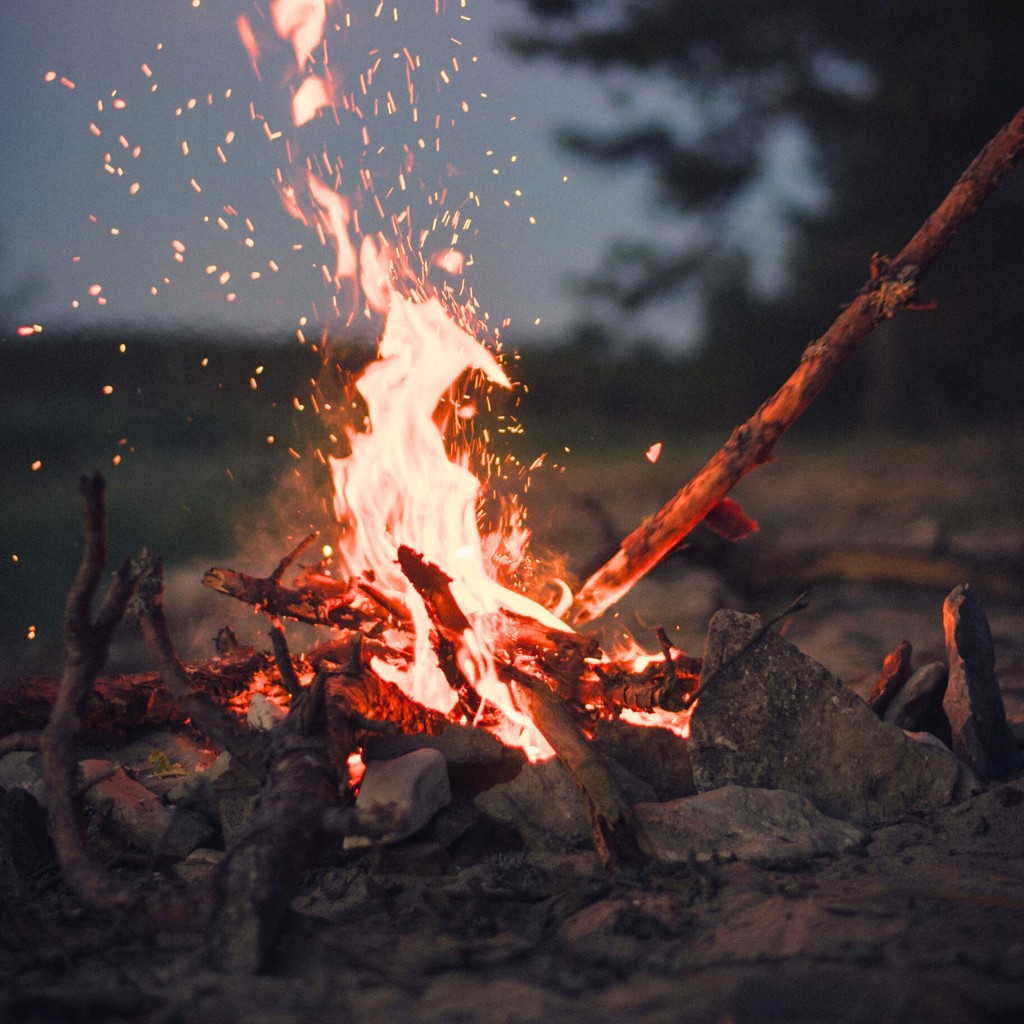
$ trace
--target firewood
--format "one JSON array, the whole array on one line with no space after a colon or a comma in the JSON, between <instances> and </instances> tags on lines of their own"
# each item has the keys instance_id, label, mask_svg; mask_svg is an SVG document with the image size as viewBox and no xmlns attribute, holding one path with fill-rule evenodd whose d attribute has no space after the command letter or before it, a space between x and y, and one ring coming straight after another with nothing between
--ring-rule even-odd
<instances>
[{"instance_id":1,"label":"firewood","mask_svg":"<svg viewBox=\"0 0 1024 1024\"><path fill-rule=\"evenodd\" d=\"M726 444L687 486L624 540L618 552L586 582L577 595L570 614L577 625L598 617L679 543L740 480L755 467L769 461L776 443L877 325L891 317L898 310L912 305L919 279L951 239L971 219L1005 174L1014 168L1024 152L1024 108L981 151L943 201L894 260L877 257L872 263L870 278L825 334L806 349L799 367L782 386L746 423L736 429Z\"/></svg>"},{"instance_id":2,"label":"firewood","mask_svg":"<svg viewBox=\"0 0 1024 1024\"><path fill-rule=\"evenodd\" d=\"M193 725L218 748L227 750L250 770L257 771L264 756L263 742L258 734L242 728L239 722L223 707L213 701L199 689L194 689L190 678L174 650L163 609L163 584L162 561L158 556L142 559L142 572L139 585L141 607L139 621L145 640L161 662L163 681L172 697L189 717Z\"/></svg>"},{"instance_id":3,"label":"firewood","mask_svg":"<svg viewBox=\"0 0 1024 1024\"><path fill-rule=\"evenodd\" d=\"M272 732L268 769L258 805L241 839L229 852L215 880L213 906L206 941L208 959L219 969L241 973L257 973L265 967L297 884L304 873L317 864L328 844L324 812L339 805L339 777L334 764L348 756L352 749L330 754L325 703L325 676L321 675L293 701L289 714Z\"/></svg>"},{"instance_id":4,"label":"firewood","mask_svg":"<svg viewBox=\"0 0 1024 1024\"><path fill-rule=\"evenodd\" d=\"M329 713L333 714L335 707L351 718L383 721L391 724L397 732L438 735L452 723L442 712L427 708L406 695L398 686L379 677L362 658L358 656L355 668L340 666L327 674L327 697Z\"/></svg>"},{"instance_id":5,"label":"firewood","mask_svg":"<svg viewBox=\"0 0 1024 1024\"><path fill-rule=\"evenodd\" d=\"M525 699L531 718L567 769L583 796L595 845L605 867L610 871L640 858L635 822L619 786L571 715L566 702L547 682L512 665L498 662L497 670L503 681L516 687ZM470 624L450 591L451 579L440 569L404 545L397 553L402 570L425 602L438 638L456 644ZM550 654L555 644L538 622L533 643ZM591 649L589 641L584 641L584 649Z\"/></svg>"},{"instance_id":6,"label":"firewood","mask_svg":"<svg viewBox=\"0 0 1024 1024\"><path fill-rule=\"evenodd\" d=\"M639 862L642 858L638 845L636 821L619 785L571 715L565 702L544 682L506 665L501 671L507 678L515 681L526 698L530 713L537 727L554 750L582 794L595 845L606 869L613 872L626 864Z\"/></svg>"},{"instance_id":7,"label":"firewood","mask_svg":"<svg viewBox=\"0 0 1024 1024\"><path fill-rule=\"evenodd\" d=\"M207 571L202 580L204 585L256 607L270 615L288 617L316 625L332 626L343 629L369 628L375 621L368 614L351 604L354 595L352 586L320 576L315 583L308 582L296 589L286 587L273 577L255 577L228 569L214 567Z\"/></svg>"},{"instance_id":8,"label":"firewood","mask_svg":"<svg viewBox=\"0 0 1024 1024\"><path fill-rule=\"evenodd\" d=\"M884 718L886 710L910 677L911 671L912 645L907 641L902 641L893 652L886 656L879 677L867 699L867 704L880 718Z\"/></svg>"},{"instance_id":9,"label":"firewood","mask_svg":"<svg viewBox=\"0 0 1024 1024\"><path fill-rule=\"evenodd\" d=\"M195 927L205 920L206 901L204 893L140 892L111 873L90 848L80 810L78 768L78 756L84 710L97 674L107 659L111 634L122 618L139 580L139 572L127 558L115 575L95 619L91 619L91 605L107 561L106 515L103 478L99 473L82 479L80 488L86 503L84 555L68 596L64 620L64 667L57 699L40 739L50 832L65 880L90 906L105 912L124 912L136 908L156 927Z\"/></svg>"}]
</instances>

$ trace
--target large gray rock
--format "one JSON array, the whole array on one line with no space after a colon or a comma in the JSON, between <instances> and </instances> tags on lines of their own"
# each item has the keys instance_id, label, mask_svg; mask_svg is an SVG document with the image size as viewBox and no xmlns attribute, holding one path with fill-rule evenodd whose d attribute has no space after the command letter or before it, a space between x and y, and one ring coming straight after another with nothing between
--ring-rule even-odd
<instances>
[{"instance_id":1,"label":"large gray rock","mask_svg":"<svg viewBox=\"0 0 1024 1024\"><path fill-rule=\"evenodd\" d=\"M990 629L978 594L968 586L959 586L952 591L944 603L943 614L949 670L949 681L942 704L951 725L953 750L983 781L1008 779L1020 772L1022 765L1021 752L1007 722L1001 691L994 670L994 648Z\"/></svg>"},{"instance_id":2,"label":"large gray rock","mask_svg":"<svg viewBox=\"0 0 1024 1024\"><path fill-rule=\"evenodd\" d=\"M437 811L452 801L445 758L436 750L423 748L388 761L371 761L367 763L356 801L356 808L368 814L388 815L394 826L378 842L391 843L410 836L425 826ZM345 848L371 845L371 840L361 836L350 836L345 839Z\"/></svg>"},{"instance_id":3,"label":"large gray rock","mask_svg":"<svg viewBox=\"0 0 1024 1024\"><path fill-rule=\"evenodd\" d=\"M689 748L697 790L703 792L731 784L766 789L783 789L805 795L823 814L863 826L896 819L911 811L939 808L967 797L978 782L956 758L906 737L900 729L879 720L865 702L825 669L771 630L763 633L760 618L722 610L710 622L700 687L703 694L692 715Z\"/></svg>"},{"instance_id":4,"label":"large gray rock","mask_svg":"<svg viewBox=\"0 0 1024 1024\"><path fill-rule=\"evenodd\" d=\"M20 788L28 791L45 809L46 805L45 784L43 778L42 756L39 752L23 751L14 751L0 758L0 788L7 789Z\"/></svg>"},{"instance_id":5,"label":"large gray rock","mask_svg":"<svg viewBox=\"0 0 1024 1024\"><path fill-rule=\"evenodd\" d=\"M589 849L592 845L592 834L582 796L568 771L557 757L545 761L526 765L512 781L494 787L478 795L474 802L476 808L493 820L514 826L529 849L563 853ZM657 796L653 786L638 779L611 758L604 758L608 767L630 805L655 801Z\"/></svg>"},{"instance_id":6,"label":"large gray rock","mask_svg":"<svg viewBox=\"0 0 1024 1024\"><path fill-rule=\"evenodd\" d=\"M838 853L863 845L868 833L857 827L821 814L807 798L784 790L767 790L731 785L695 796L658 804L640 804L633 808L639 828L639 843L646 854L662 863L686 863L692 856L701 862L717 856L755 862L766 867L787 865L819 855Z\"/></svg>"}]
</instances>

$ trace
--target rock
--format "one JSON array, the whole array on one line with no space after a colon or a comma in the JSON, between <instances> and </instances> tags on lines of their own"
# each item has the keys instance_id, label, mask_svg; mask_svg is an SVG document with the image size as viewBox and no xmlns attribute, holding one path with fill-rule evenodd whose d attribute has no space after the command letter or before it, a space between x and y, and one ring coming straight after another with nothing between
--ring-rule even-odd
<instances>
[{"instance_id":1,"label":"rock","mask_svg":"<svg viewBox=\"0 0 1024 1024\"><path fill-rule=\"evenodd\" d=\"M492 820L515 827L529 849L563 853L589 849L592 845L591 831L582 796L565 767L556 757L546 761L526 765L512 781L492 788L477 796L473 805ZM656 801L657 796L652 786L638 779L611 758L605 757L605 761L622 790L628 804Z\"/></svg>"},{"instance_id":2,"label":"rock","mask_svg":"<svg viewBox=\"0 0 1024 1024\"><path fill-rule=\"evenodd\" d=\"M442 753L425 747L389 761L368 761L356 801L356 808L365 812L391 813L395 826L379 842L392 844L417 832L426 825L438 810L451 802L451 794L446 763ZM371 845L371 840L360 836L350 836L345 839L345 849Z\"/></svg>"},{"instance_id":3,"label":"rock","mask_svg":"<svg viewBox=\"0 0 1024 1024\"><path fill-rule=\"evenodd\" d=\"M935 735L927 731L914 731L903 729L904 735L915 742L937 749L947 754L952 753L946 744Z\"/></svg>"},{"instance_id":4,"label":"rock","mask_svg":"<svg viewBox=\"0 0 1024 1024\"><path fill-rule=\"evenodd\" d=\"M230 849L243 832L258 802L261 785L261 778L226 753L216 762L220 766L211 777L208 771L205 783L208 788L204 793L203 784L194 792L197 801L209 796L216 803L216 819L219 823L225 848Z\"/></svg>"},{"instance_id":5,"label":"rock","mask_svg":"<svg viewBox=\"0 0 1024 1024\"><path fill-rule=\"evenodd\" d=\"M448 766L449 780L454 793L470 797L489 787L512 780L527 761L521 748L506 746L491 733L481 728L452 725L439 735L414 734L376 735L368 738L363 754L364 760L389 760L418 749L435 749L444 756Z\"/></svg>"},{"instance_id":6,"label":"rock","mask_svg":"<svg viewBox=\"0 0 1024 1024\"><path fill-rule=\"evenodd\" d=\"M490 788L476 797L473 805L492 820L515 827L528 848L564 852L589 848L591 844L590 828L581 795L568 772L556 757L546 761L526 765L512 781Z\"/></svg>"},{"instance_id":7,"label":"rock","mask_svg":"<svg viewBox=\"0 0 1024 1024\"><path fill-rule=\"evenodd\" d=\"M32 794L19 786L6 790L0 789L0 892L20 894L52 864L56 862L55 853L48 834L46 812Z\"/></svg>"},{"instance_id":8,"label":"rock","mask_svg":"<svg viewBox=\"0 0 1024 1024\"><path fill-rule=\"evenodd\" d=\"M183 777L176 779L166 795L168 801L184 809L196 811L213 821L218 819L221 794L214 784L229 771L231 763L231 754L224 750L206 770L199 770L199 766Z\"/></svg>"},{"instance_id":9,"label":"rock","mask_svg":"<svg viewBox=\"0 0 1024 1024\"><path fill-rule=\"evenodd\" d=\"M38 752L14 751L0 758L0 788L7 789L19 788L28 791L45 809L46 803L45 785L43 781L42 758Z\"/></svg>"},{"instance_id":10,"label":"rock","mask_svg":"<svg viewBox=\"0 0 1024 1024\"><path fill-rule=\"evenodd\" d=\"M220 865L226 856L226 852L206 847L200 847L190 853L176 868L179 877L188 884L194 886L208 886L213 880Z\"/></svg>"},{"instance_id":11,"label":"rock","mask_svg":"<svg viewBox=\"0 0 1024 1024\"><path fill-rule=\"evenodd\" d=\"M148 730L125 743L94 748L87 753L83 751L83 756L114 761L124 767L131 777L162 797L166 797L182 780L209 767L217 757L216 750L187 730L160 729L156 731Z\"/></svg>"},{"instance_id":12,"label":"rock","mask_svg":"<svg viewBox=\"0 0 1024 1024\"><path fill-rule=\"evenodd\" d=\"M864 845L869 834L857 827L821 814L806 797L783 790L767 790L730 785L699 795L660 804L639 804L634 809L639 828L639 841L644 852L662 864L685 863L693 856L699 861L710 860L713 856L754 862L764 867L785 867L819 855L839 853Z\"/></svg>"},{"instance_id":13,"label":"rock","mask_svg":"<svg viewBox=\"0 0 1024 1024\"><path fill-rule=\"evenodd\" d=\"M159 853L183 859L196 848L210 843L216 836L211 824L189 811L170 811L161 798L128 776L124 769L107 761L87 760L80 763L87 785L90 778L98 780L86 790L85 797L90 804L109 807L109 822L121 839L148 850L158 849Z\"/></svg>"},{"instance_id":14,"label":"rock","mask_svg":"<svg viewBox=\"0 0 1024 1024\"><path fill-rule=\"evenodd\" d=\"M951 747L951 733L948 719L942 706L943 697L947 686L948 672L946 665L940 662L935 662L919 667L889 705L883 716L883 720L909 732L927 731L936 736L947 745Z\"/></svg>"},{"instance_id":15,"label":"rock","mask_svg":"<svg viewBox=\"0 0 1024 1024\"><path fill-rule=\"evenodd\" d=\"M667 728L638 726L619 720L598 722L593 739L594 745L604 754L612 758L639 779L651 785L659 802L696 794L696 789L686 740Z\"/></svg>"},{"instance_id":16,"label":"rock","mask_svg":"<svg viewBox=\"0 0 1024 1024\"><path fill-rule=\"evenodd\" d=\"M994 648L990 629L978 594L967 585L955 588L946 599L943 608L949 675L943 706L951 726L953 751L985 782L992 780L1005 781L1020 771L1022 766L1021 752L1008 726L1001 691L994 670Z\"/></svg>"},{"instance_id":17,"label":"rock","mask_svg":"<svg viewBox=\"0 0 1024 1024\"><path fill-rule=\"evenodd\" d=\"M287 716L286 711L268 700L264 694L257 692L252 697L247 718L250 728L266 731L270 730Z\"/></svg>"},{"instance_id":18,"label":"rock","mask_svg":"<svg viewBox=\"0 0 1024 1024\"><path fill-rule=\"evenodd\" d=\"M861 699L824 668L770 629L762 635L760 619L732 611L717 612L710 625L700 686L704 693L692 714L689 747L697 790L701 793L731 784L766 789L783 789L806 796L823 814L863 826L896 819L909 812L936 809L965 798L978 783L957 759L907 738L899 728L879 720Z\"/></svg>"}]
</instances>

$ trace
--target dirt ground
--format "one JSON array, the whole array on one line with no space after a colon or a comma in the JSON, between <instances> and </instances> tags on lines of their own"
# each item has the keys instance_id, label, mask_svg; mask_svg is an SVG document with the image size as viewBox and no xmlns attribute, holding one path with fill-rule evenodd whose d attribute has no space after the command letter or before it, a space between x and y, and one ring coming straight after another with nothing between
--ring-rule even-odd
<instances>
[{"instance_id":1,"label":"dirt ground","mask_svg":"<svg viewBox=\"0 0 1024 1024\"><path fill-rule=\"evenodd\" d=\"M205 968L201 938L142 933L85 909L48 864L5 899L0 914L0 1019L12 1022L327 1022L457 1024L592 1022L754 1024L821 1022L1012 1022L1024 1019L1024 782L997 785L959 806L875 828L867 845L851 853L796 862L783 872L738 862L604 874L592 852L561 855L525 852L508 834L478 826L448 845L421 838L381 851L330 854L302 885L267 973L257 978L216 975ZM830 447L808 442L779 447L779 461L753 474L735 494L763 528L752 542L770 546L813 543L994 553L1012 567L1024 548L1024 486L1016 449L1007 438L989 435L932 442L848 442ZM566 460L567 470L536 475L529 499L535 529L569 557L569 570L583 576L644 516L654 511L714 449L677 452L669 444L653 466L640 449L617 460ZM943 656L942 591L836 580L812 588L810 609L792 619L786 637L864 693L885 657L904 638L914 643L915 665ZM711 565L688 562L684 554L644 582L611 620L610 636L625 625L644 643L655 625L666 625L679 646L700 655L707 621L718 606L769 613L785 606L795 589L787 580L770 589L740 593ZM996 641L997 667L1011 721L1024 722L1024 606L982 594ZM143 879L152 865L122 857L120 870Z\"/></svg>"}]
</instances>

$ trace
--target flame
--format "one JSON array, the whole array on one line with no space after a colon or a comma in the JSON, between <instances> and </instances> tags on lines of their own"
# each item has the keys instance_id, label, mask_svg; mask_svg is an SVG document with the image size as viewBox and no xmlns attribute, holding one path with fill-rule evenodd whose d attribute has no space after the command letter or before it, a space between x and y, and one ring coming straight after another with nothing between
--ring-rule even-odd
<instances>
[{"instance_id":1,"label":"flame","mask_svg":"<svg viewBox=\"0 0 1024 1024\"><path fill-rule=\"evenodd\" d=\"M296 126L300 126L311 120L321 108L333 106L326 82L316 75L309 75L294 94L292 101L293 117Z\"/></svg>"},{"instance_id":2,"label":"flame","mask_svg":"<svg viewBox=\"0 0 1024 1024\"><path fill-rule=\"evenodd\" d=\"M289 39L294 47L299 70L304 69L314 50L321 41L326 20L326 0L273 0L270 6L271 18L275 29L281 38Z\"/></svg>"},{"instance_id":3,"label":"flame","mask_svg":"<svg viewBox=\"0 0 1024 1024\"><path fill-rule=\"evenodd\" d=\"M494 385L509 389L510 381L491 353L451 319L437 299L419 300L392 293L378 359L369 365L356 385L368 409L369 427L364 431L346 428L352 454L342 459L329 457L335 488L335 513L346 529L338 545L338 561L350 578L371 571L376 585L399 596L412 615L414 631L414 660L410 674L395 681L419 702L448 713L457 701L432 652L428 609L396 564L398 547L406 545L451 576L451 594L471 624L463 634L457 663L480 696L502 711L506 719L503 739L534 748L537 756L550 756L550 748L496 672L493 653L497 613L505 609L532 616L555 628L568 629L560 620L524 596L501 586L494 578L496 568L484 549L498 550L493 541L486 546L477 526L477 501L482 483L469 470L466 458L450 460L434 416L441 399L466 370L477 370Z\"/></svg>"},{"instance_id":4,"label":"flame","mask_svg":"<svg viewBox=\"0 0 1024 1024\"><path fill-rule=\"evenodd\" d=\"M571 631L555 614L498 582L499 573L510 579L524 558L529 535L518 516L512 515L503 530L482 537L476 520L482 483L472 474L467 451L448 456L438 406L468 370L495 387L509 389L511 383L494 356L474 337L470 307L461 307L464 325L459 327L427 285L409 270L410 244L360 232L348 199L317 174L307 160L307 170L278 179L282 202L291 215L316 230L323 245L329 237L335 251L334 271L323 270L333 287L364 298L366 308L387 316L376 360L367 367L356 386L365 401L367 420L358 427L342 423L351 451L345 458L328 457L335 490L334 511L342 529L333 557L340 572L374 591L392 606L407 609L412 621L414 655L410 665L389 664L374 658L374 668L424 705L449 713L458 701L438 663L431 642L431 619L426 605L398 565L398 549L404 545L451 577L450 593L464 616L455 662L483 701L502 712L491 727L507 742L520 744L533 760L554 753L518 702L518 693L500 680L492 648L511 631L503 610L531 617L551 628ZM294 126L303 126L335 101L331 76L313 73L314 53L322 42L328 0L272 0L269 19L279 38L293 45L300 81L291 98ZM464 266L463 254L452 246L420 264L461 276ZM247 19L237 20L242 41L255 68L262 50ZM451 412L463 422L477 413L474 404L461 404ZM414 161L408 148L398 186L403 192ZM359 179L370 189L370 171L364 170ZM403 217L391 218L396 236ZM562 584L562 607L571 596ZM340 97L347 111L354 97ZM389 114L395 102L388 92Z\"/></svg>"}]
</instances>

